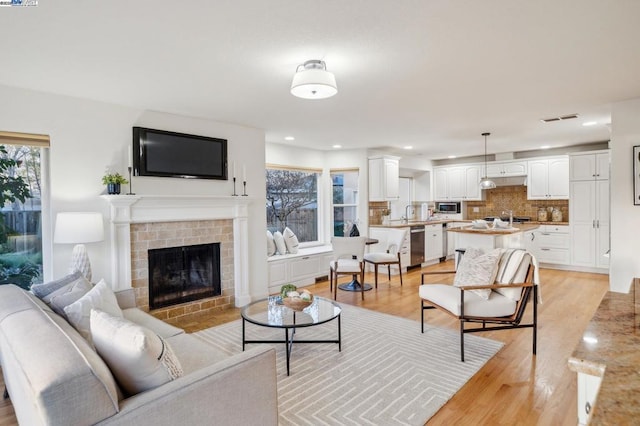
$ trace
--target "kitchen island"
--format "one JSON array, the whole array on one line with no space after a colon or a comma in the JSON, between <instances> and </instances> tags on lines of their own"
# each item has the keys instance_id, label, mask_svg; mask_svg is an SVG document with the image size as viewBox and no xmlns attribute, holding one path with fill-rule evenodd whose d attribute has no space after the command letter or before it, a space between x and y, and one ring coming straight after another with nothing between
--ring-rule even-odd
<instances>
[{"instance_id":1,"label":"kitchen island","mask_svg":"<svg viewBox=\"0 0 640 426\"><path fill-rule=\"evenodd\" d=\"M568 362L569 369L577 373L578 383L578 424L611 425L638 424L640 417L640 368L640 354L638 350L640 346L640 278L634 278L629 294L607 292Z\"/></svg>"},{"instance_id":2,"label":"kitchen island","mask_svg":"<svg viewBox=\"0 0 640 426\"><path fill-rule=\"evenodd\" d=\"M525 248L524 233L531 230L538 228L539 224L520 223L513 227L509 228L500 228L474 229L470 226L459 228L448 229L448 232L454 233L454 245L455 249L465 249L469 247L473 247L490 249L497 248Z\"/></svg>"}]
</instances>

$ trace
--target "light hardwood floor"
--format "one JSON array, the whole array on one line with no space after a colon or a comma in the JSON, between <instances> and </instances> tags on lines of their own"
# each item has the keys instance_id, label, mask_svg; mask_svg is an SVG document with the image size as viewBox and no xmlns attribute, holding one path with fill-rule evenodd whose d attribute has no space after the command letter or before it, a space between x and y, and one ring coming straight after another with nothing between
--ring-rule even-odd
<instances>
[{"instance_id":1,"label":"light hardwood floor","mask_svg":"<svg viewBox=\"0 0 640 426\"><path fill-rule=\"evenodd\" d=\"M479 333L479 335L504 342L505 346L429 421L429 425L576 425L576 375L567 368L567 360L608 288L608 276L604 275L541 269L540 275L543 304L539 306L538 352L536 357L531 355L532 330L526 329ZM420 321L420 300L416 291L420 283L420 269L404 275L404 284L401 288L397 276L393 276L390 284L382 273L378 289L366 292L364 301L360 299L360 294L338 291L338 302ZM231 309L223 314L179 325L189 332L196 331L239 318L239 309ZM426 322L436 326L459 329L456 320L436 310L425 311ZM17 424L10 401L1 401L0 406L0 426ZM316 295L331 297L327 281L306 287ZM422 269L424 270L444 270L453 267L450 261ZM446 276L429 276L429 282L446 282ZM366 282L373 282L373 274L366 274ZM416 323L416 334L421 328ZM0 386L4 386L0 376Z\"/></svg>"}]
</instances>

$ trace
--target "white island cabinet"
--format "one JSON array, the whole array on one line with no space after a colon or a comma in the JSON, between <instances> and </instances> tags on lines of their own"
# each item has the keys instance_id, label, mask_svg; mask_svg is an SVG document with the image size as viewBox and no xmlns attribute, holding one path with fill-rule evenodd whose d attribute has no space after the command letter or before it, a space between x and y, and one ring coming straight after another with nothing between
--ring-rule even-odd
<instances>
[{"instance_id":1,"label":"white island cabinet","mask_svg":"<svg viewBox=\"0 0 640 426\"><path fill-rule=\"evenodd\" d=\"M443 242L443 225L439 223L437 224L425 225L425 262L429 262L434 260L438 260L445 256L443 249L444 249Z\"/></svg>"},{"instance_id":2,"label":"white island cabinet","mask_svg":"<svg viewBox=\"0 0 640 426\"><path fill-rule=\"evenodd\" d=\"M525 242L524 233L539 227L537 224L518 224L518 226L510 229L472 229L469 227L448 229L449 232L454 234L454 241L455 249L464 249L472 247L488 249L501 248L525 248Z\"/></svg>"},{"instance_id":3,"label":"white island cabinet","mask_svg":"<svg viewBox=\"0 0 640 426\"><path fill-rule=\"evenodd\" d=\"M577 398L578 406L578 425L588 425L590 420L602 379L601 377L591 375L579 372L577 375L578 387L578 394Z\"/></svg>"}]
</instances>

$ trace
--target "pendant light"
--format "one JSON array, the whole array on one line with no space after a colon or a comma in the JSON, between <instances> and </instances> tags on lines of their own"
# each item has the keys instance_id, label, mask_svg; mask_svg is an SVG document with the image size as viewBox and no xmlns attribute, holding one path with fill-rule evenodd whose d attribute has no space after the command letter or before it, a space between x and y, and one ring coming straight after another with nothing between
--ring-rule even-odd
<instances>
[{"instance_id":1,"label":"pendant light","mask_svg":"<svg viewBox=\"0 0 640 426\"><path fill-rule=\"evenodd\" d=\"M484 171L484 177L480 181L480 188L483 190L496 188L495 182L491 180L487 177L487 137L491 134L489 132L481 133L484 137L484 160L485 164Z\"/></svg>"},{"instance_id":2,"label":"pendant light","mask_svg":"<svg viewBox=\"0 0 640 426\"><path fill-rule=\"evenodd\" d=\"M335 77L331 72L327 71L325 62L320 60L309 60L298 66L294 75L291 86L291 94L297 97L308 99L322 99L334 96L337 92L337 87Z\"/></svg>"}]
</instances>

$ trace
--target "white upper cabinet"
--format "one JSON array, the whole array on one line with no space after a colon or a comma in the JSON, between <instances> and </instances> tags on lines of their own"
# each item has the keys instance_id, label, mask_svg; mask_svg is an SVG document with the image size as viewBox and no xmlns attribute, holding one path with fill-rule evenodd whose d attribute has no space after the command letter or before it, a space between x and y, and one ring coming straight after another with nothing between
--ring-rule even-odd
<instances>
[{"instance_id":1,"label":"white upper cabinet","mask_svg":"<svg viewBox=\"0 0 640 426\"><path fill-rule=\"evenodd\" d=\"M572 154L570 157L570 180L574 181L583 180L609 180L609 165L610 159L609 152L600 152L602 153Z\"/></svg>"},{"instance_id":2,"label":"white upper cabinet","mask_svg":"<svg viewBox=\"0 0 640 426\"><path fill-rule=\"evenodd\" d=\"M569 159L565 156L528 161L527 199L569 199Z\"/></svg>"},{"instance_id":3,"label":"white upper cabinet","mask_svg":"<svg viewBox=\"0 0 640 426\"><path fill-rule=\"evenodd\" d=\"M487 177L493 178L497 177L501 177L522 176L527 175L527 161L505 161L503 162L495 162L487 164Z\"/></svg>"},{"instance_id":4,"label":"white upper cabinet","mask_svg":"<svg viewBox=\"0 0 640 426\"><path fill-rule=\"evenodd\" d=\"M369 201L380 201L397 200L399 197L399 157L384 156L372 157L369 160Z\"/></svg>"},{"instance_id":5,"label":"white upper cabinet","mask_svg":"<svg viewBox=\"0 0 640 426\"><path fill-rule=\"evenodd\" d=\"M449 200L448 183L448 170L445 168L434 168L434 200L441 201L445 201Z\"/></svg>"},{"instance_id":6,"label":"white upper cabinet","mask_svg":"<svg viewBox=\"0 0 640 426\"><path fill-rule=\"evenodd\" d=\"M479 187L481 166L474 164L472 165L458 166L434 169L434 200L439 201L444 201L448 200L455 201L464 201L481 200L482 194Z\"/></svg>"}]
</instances>

